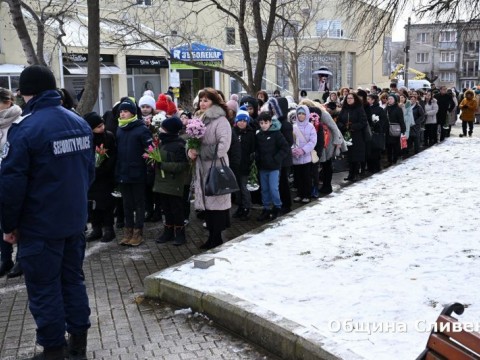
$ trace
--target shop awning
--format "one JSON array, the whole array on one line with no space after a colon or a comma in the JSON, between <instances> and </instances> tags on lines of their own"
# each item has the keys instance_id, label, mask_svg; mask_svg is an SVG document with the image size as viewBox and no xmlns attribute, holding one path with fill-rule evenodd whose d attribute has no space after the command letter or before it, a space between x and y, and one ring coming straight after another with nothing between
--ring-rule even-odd
<instances>
[{"instance_id":1,"label":"shop awning","mask_svg":"<svg viewBox=\"0 0 480 360\"><path fill-rule=\"evenodd\" d=\"M87 75L87 66L84 64L80 65L76 63L71 63L67 64L64 64L64 68L68 74L69 75ZM114 65L110 65L100 64L100 75L117 75L124 74L124 73L118 66Z\"/></svg>"},{"instance_id":2,"label":"shop awning","mask_svg":"<svg viewBox=\"0 0 480 360\"><path fill-rule=\"evenodd\" d=\"M23 71L26 66L27 65L8 64L0 64L0 74L19 74Z\"/></svg>"}]
</instances>

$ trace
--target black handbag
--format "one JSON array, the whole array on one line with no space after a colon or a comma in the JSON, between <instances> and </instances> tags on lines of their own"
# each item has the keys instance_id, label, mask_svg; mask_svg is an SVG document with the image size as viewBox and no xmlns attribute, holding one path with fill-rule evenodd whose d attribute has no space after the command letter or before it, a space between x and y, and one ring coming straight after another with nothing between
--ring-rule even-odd
<instances>
[{"instance_id":1,"label":"black handbag","mask_svg":"<svg viewBox=\"0 0 480 360\"><path fill-rule=\"evenodd\" d=\"M230 167L226 165L225 161L222 156L220 159L221 166L216 166L217 156L217 146L215 149L215 153L213 161L208 173L205 184L205 196L216 196L228 194L239 191L239 188L234 174Z\"/></svg>"},{"instance_id":2,"label":"black handbag","mask_svg":"<svg viewBox=\"0 0 480 360\"><path fill-rule=\"evenodd\" d=\"M372 149L381 150L385 150L386 140L385 134L384 133L380 133L372 132L371 143L371 145Z\"/></svg>"}]
</instances>

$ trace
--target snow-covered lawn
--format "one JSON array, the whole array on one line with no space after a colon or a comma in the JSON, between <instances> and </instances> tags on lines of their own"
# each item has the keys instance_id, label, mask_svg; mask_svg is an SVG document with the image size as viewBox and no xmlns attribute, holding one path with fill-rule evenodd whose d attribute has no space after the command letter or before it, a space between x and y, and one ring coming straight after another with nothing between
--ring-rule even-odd
<instances>
[{"instance_id":1,"label":"snow-covered lawn","mask_svg":"<svg viewBox=\"0 0 480 360\"><path fill-rule=\"evenodd\" d=\"M349 349L367 359L413 359L425 348L430 324L434 322L445 304L456 301L469 305L460 321L480 326L480 168L480 138L451 138L444 143L434 147L382 173L371 177L319 201L295 215L282 220L275 226L244 241L227 246L225 250L215 254L216 264L207 270L194 269L191 262L162 272L161 277L207 293L229 293L296 322L331 339L332 343L326 342L325 349L341 355L343 349Z\"/></svg>"}]
</instances>

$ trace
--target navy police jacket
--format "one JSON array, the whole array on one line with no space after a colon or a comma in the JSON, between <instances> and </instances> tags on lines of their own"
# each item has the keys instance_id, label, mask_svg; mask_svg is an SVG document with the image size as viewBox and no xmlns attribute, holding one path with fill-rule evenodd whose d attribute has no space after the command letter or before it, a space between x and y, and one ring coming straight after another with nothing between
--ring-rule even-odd
<instances>
[{"instance_id":1,"label":"navy police jacket","mask_svg":"<svg viewBox=\"0 0 480 360\"><path fill-rule=\"evenodd\" d=\"M117 159L115 173L115 178L118 183L145 183L147 174L147 165L145 159L141 156L145 153L148 146L152 144L152 135L150 131L142 120L136 120L123 127L118 127L117 132Z\"/></svg>"},{"instance_id":2,"label":"navy police jacket","mask_svg":"<svg viewBox=\"0 0 480 360\"><path fill-rule=\"evenodd\" d=\"M60 239L83 232L87 219L87 194L95 173L95 166L91 128L84 119L61 106L61 98L56 90L47 90L32 98L27 104L22 117L13 123L8 133L7 142L3 150L0 166L0 213L3 232L9 233L17 229L20 239L24 236L54 239Z\"/></svg>"}]
</instances>

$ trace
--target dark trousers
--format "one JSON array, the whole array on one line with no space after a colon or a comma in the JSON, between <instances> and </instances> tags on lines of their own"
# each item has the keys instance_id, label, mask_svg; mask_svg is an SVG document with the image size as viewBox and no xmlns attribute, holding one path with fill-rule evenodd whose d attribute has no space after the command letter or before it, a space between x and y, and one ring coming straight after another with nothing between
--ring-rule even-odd
<instances>
[{"instance_id":1,"label":"dark trousers","mask_svg":"<svg viewBox=\"0 0 480 360\"><path fill-rule=\"evenodd\" d=\"M90 220L93 227L112 227L114 223L114 202L113 200L103 209L95 209L91 211L90 216Z\"/></svg>"},{"instance_id":2,"label":"dark trousers","mask_svg":"<svg viewBox=\"0 0 480 360\"><path fill-rule=\"evenodd\" d=\"M322 169L322 178L323 182L322 187L323 190L328 190L332 188L332 183L331 185L333 175L333 171L332 160L330 159L326 161L321 163Z\"/></svg>"},{"instance_id":3,"label":"dark trousers","mask_svg":"<svg viewBox=\"0 0 480 360\"><path fill-rule=\"evenodd\" d=\"M316 162L318 163L312 163L311 168L311 175L313 187L318 187L319 183L319 176L320 162Z\"/></svg>"},{"instance_id":4,"label":"dark trousers","mask_svg":"<svg viewBox=\"0 0 480 360\"><path fill-rule=\"evenodd\" d=\"M184 220L188 220L190 215L190 185L186 185L184 186L183 197L184 216Z\"/></svg>"},{"instance_id":5,"label":"dark trousers","mask_svg":"<svg viewBox=\"0 0 480 360\"><path fill-rule=\"evenodd\" d=\"M419 153L420 149L420 135L418 134L412 135L412 132L410 132L410 135L408 141L408 148L406 149L410 149L413 145L414 153L415 154Z\"/></svg>"},{"instance_id":6,"label":"dark trousers","mask_svg":"<svg viewBox=\"0 0 480 360\"><path fill-rule=\"evenodd\" d=\"M436 144L438 141L438 125L436 124L425 124L425 144L426 146L430 146Z\"/></svg>"},{"instance_id":7,"label":"dark trousers","mask_svg":"<svg viewBox=\"0 0 480 360\"><path fill-rule=\"evenodd\" d=\"M208 242L216 246L222 244L223 241L221 233L228 227L230 227L230 216L229 209L225 210L205 210L205 218L209 235Z\"/></svg>"},{"instance_id":8,"label":"dark trousers","mask_svg":"<svg viewBox=\"0 0 480 360\"><path fill-rule=\"evenodd\" d=\"M291 193L290 190L289 183L288 179L290 174L290 167L283 167L280 169L279 184L279 189L280 197L282 204L282 208L286 209L290 209L292 205Z\"/></svg>"},{"instance_id":9,"label":"dark trousers","mask_svg":"<svg viewBox=\"0 0 480 360\"><path fill-rule=\"evenodd\" d=\"M159 196L161 200L162 208L165 218L165 225L184 226L184 202L182 196L178 196L160 193Z\"/></svg>"},{"instance_id":10,"label":"dark trousers","mask_svg":"<svg viewBox=\"0 0 480 360\"><path fill-rule=\"evenodd\" d=\"M125 227L128 228L143 229L144 225L145 211L145 183L133 183L131 184L120 184L120 190L122 194L123 201L123 205L125 220Z\"/></svg>"},{"instance_id":11,"label":"dark trousers","mask_svg":"<svg viewBox=\"0 0 480 360\"><path fill-rule=\"evenodd\" d=\"M35 237L23 236L18 243L20 260L24 274L29 303L29 307L37 326L37 343L46 348L59 347L65 345L65 331L72 334L78 335L87 331L90 326L89 316L90 312L88 297L84 281L84 274L82 269L85 252L85 236L83 232L69 237L57 239L48 239Z\"/></svg>"},{"instance_id":12,"label":"dark trousers","mask_svg":"<svg viewBox=\"0 0 480 360\"><path fill-rule=\"evenodd\" d=\"M387 155L387 159L390 164L395 164L397 163L400 152L400 139L398 138L392 138L394 139L389 139L389 140L386 145Z\"/></svg>"},{"instance_id":13,"label":"dark trousers","mask_svg":"<svg viewBox=\"0 0 480 360\"><path fill-rule=\"evenodd\" d=\"M158 193L154 192L153 191L153 185L146 184L145 189L145 206L146 212L151 214L155 213L160 214L161 208L161 199Z\"/></svg>"},{"instance_id":14,"label":"dark trousers","mask_svg":"<svg viewBox=\"0 0 480 360\"><path fill-rule=\"evenodd\" d=\"M237 183L239 187L239 191L235 193L236 198L236 202L239 208L250 209L251 207L252 200L251 199L251 195L247 188L248 179L248 175L243 175L236 173L235 174Z\"/></svg>"},{"instance_id":15,"label":"dark trousers","mask_svg":"<svg viewBox=\"0 0 480 360\"><path fill-rule=\"evenodd\" d=\"M12 244L3 241L3 237L1 240L0 238L0 258L1 262L11 262L12 260L13 248ZM18 257L18 251L17 253L17 259Z\"/></svg>"},{"instance_id":16,"label":"dark trousers","mask_svg":"<svg viewBox=\"0 0 480 360\"><path fill-rule=\"evenodd\" d=\"M472 121L462 121L462 130L465 137L467 134L467 127L468 125L470 135L472 133L473 133L474 122Z\"/></svg>"},{"instance_id":17,"label":"dark trousers","mask_svg":"<svg viewBox=\"0 0 480 360\"><path fill-rule=\"evenodd\" d=\"M293 165L293 170L295 181L297 188L297 195L301 198L310 198L311 194L311 183L312 185L311 167L312 163L297 165Z\"/></svg>"}]
</instances>

